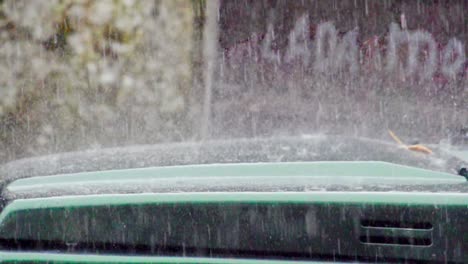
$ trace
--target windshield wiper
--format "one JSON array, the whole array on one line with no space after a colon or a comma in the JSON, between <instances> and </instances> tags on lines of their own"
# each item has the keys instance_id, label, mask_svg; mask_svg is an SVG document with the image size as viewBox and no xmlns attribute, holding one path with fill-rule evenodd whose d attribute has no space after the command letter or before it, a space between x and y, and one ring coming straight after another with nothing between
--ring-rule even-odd
<instances>
[{"instance_id":1,"label":"windshield wiper","mask_svg":"<svg viewBox=\"0 0 468 264\"><path fill-rule=\"evenodd\" d=\"M468 171L466 167L463 167L458 170L458 175L462 176L466 178L468 181Z\"/></svg>"}]
</instances>

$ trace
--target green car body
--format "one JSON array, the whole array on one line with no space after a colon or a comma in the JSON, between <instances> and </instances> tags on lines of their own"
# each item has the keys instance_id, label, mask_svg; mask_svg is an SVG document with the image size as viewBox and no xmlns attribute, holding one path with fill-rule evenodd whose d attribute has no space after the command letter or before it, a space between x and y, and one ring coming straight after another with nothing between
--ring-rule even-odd
<instances>
[{"instance_id":1,"label":"green car body","mask_svg":"<svg viewBox=\"0 0 468 264\"><path fill-rule=\"evenodd\" d=\"M357 261L361 262L393 262L410 261L463 263L468 260L468 188L466 178L454 174L379 161L313 161L309 162L280 162L236 163L164 166L58 174L14 179L5 185L2 195L7 202L0 215L0 260L4 263L258 263L312 263Z\"/></svg>"}]
</instances>

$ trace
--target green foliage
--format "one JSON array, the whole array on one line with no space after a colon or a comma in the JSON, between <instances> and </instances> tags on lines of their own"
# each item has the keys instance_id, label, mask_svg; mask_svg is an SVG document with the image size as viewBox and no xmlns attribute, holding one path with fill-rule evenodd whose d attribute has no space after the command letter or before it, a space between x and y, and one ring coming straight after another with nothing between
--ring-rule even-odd
<instances>
[{"instance_id":1,"label":"green foliage","mask_svg":"<svg viewBox=\"0 0 468 264\"><path fill-rule=\"evenodd\" d=\"M177 140L186 135L186 131L173 132L174 124L185 118L187 90L191 87L194 7L191 2L180 0L175 1L169 0L158 1L106 0L102 1L52 0L25 1L6 0L0 2L0 58L3 63L0 67L0 147L10 150L0 154L0 160L15 158L19 156L86 148L92 145L119 145L127 143L149 143L164 140ZM187 127L177 126L182 130Z\"/></svg>"}]
</instances>

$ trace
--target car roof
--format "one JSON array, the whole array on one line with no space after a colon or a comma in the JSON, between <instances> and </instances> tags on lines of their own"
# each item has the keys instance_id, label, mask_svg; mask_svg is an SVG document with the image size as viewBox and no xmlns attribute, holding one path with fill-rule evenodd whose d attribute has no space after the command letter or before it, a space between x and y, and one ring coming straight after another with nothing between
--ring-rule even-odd
<instances>
[{"instance_id":1,"label":"car roof","mask_svg":"<svg viewBox=\"0 0 468 264\"><path fill-rule=\"evenodd\" d=\"M48 156L18 160L0 166L0 177L2 190L11 183L19 179L43 176L62 175L72 175L76 173L156 167L202 164L251 163L265 162L269 163L307 161L321 162L326 161L390 161L397 164L406 165L442 172L454 172L450 169L456 166L448 158L440 155L425 155L412 153L387 142L372 139L338 136L309 135L300 137L261 138L174 143L126 147L57 154Z\"/></svg>"},{"instance_id":2,"label":"car roof","mask_svg":"<svg viewBox=\"0 0 468 264\"><path fill-rule=\"evenodd\" d=\"M296 192L319 191L431 191L468 192L465 178L455 175L384 162L365 161L361 162L338 162L292 162L217 164L175 166L88 172L35 177L19 179L11 183L4 189L3 196L9 200L21 198L31 198L57 196L105 194L142 193L218 192Z\"/></svg>"},{"instance_id":3,"label":"car roof","mask_svg":"<svg viewBox=\"0 0 468 264\"><path fill-rule=\"evenodd\" d=\"M420 167L437 170L444 170L443 166L437 162L440 157L433 155L432 157L417 155L403 150L394 144L375 139L339 136L311 135L306 135L299 137L287 137L196 141L186 142L99 149L78 152L60 153L46 156L20 159L0 166L0 178L4 181L9 181L20 178L81 172L163 166L220 163L310 161L389 161L400 164Z\"/></svg>"}]
</instances>

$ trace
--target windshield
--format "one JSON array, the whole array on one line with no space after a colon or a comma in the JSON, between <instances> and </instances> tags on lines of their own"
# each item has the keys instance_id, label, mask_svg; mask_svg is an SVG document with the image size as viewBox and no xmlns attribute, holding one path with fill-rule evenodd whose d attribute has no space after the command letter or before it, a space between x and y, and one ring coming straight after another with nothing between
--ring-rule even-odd
<instances>
[{"instance_id":1,"label":"windshield","mask_svg":"<svg viewBox=\"0 0 468 264\"><path fill-rule=\"evenodd\" d=\"M363 160L384 161L454 173L462 158L467 156L468 130L468 64L466 59L468 32L467 1L257 1L197 1L24 1L2 0L0 7L0 164L28 157L69 152L113 148L106 153L121 153L111 164L99 154L88 156L86 168L96 170L138 166L237 162L318 161L350 161ZM159 155L156 163L137 162L133 155L143 157L142 150L165 150L165 155L176 157L167 162ZM58 171L64 172L71 167L62 166ZM80 166L74 158L69 164ZM44 159L53 162L57 155Z\"/></svg>"}]
</instances>

